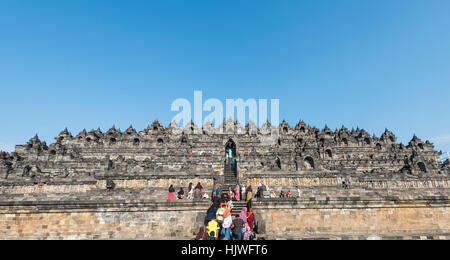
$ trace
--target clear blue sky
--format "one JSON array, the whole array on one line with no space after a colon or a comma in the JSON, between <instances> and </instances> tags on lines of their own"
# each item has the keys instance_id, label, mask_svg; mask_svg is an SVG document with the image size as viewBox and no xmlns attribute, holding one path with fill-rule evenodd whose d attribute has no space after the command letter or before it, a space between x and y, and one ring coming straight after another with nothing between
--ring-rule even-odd
<instances>
[{"instance_id":1,"label":"clear blue sky","mask_svg":"<svg viewBox=\"0 0 450 260\"><path fill-rule=\"evenodd\" d=\"M438 149L450 151L450 0L400 0L230 1L174 1L96 1L0 0L0 88L1 92L0 149L10 149L15 144L23 144L36 133L49 143L66 125L75 135L82 129L102 128L107 131L113 124L125 130L131 123L140 131L157 118L166 126L176 113L170 111L171 102L177 98L193 99L193 90L202 90L205 98L280 98L280 117L295 126L299 119L322 128L326 124L333 129L343 124L349 128L358 126L379 136L387 126L406 144L415 132L421 139L432 139Z\"/></svg>"}]
</instances>

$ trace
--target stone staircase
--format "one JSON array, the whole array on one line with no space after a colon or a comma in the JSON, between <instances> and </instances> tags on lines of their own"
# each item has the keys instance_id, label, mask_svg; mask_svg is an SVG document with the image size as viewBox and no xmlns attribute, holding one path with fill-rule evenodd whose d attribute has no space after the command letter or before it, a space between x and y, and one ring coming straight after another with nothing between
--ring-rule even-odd
<instances>
[{"instance_id":1,"label":"stone staircase","mask_svg":"<svg viewBox=\"0 0 450 260\"><path fill-rule=\"evenodd\" d=\"M231 211L231 212L233 216L239 214L244 206L245 208L246 206L246 202L244 201L233 201L233 207Z\"/></svg>"},{"instance_id":2,"label":"stone staircase","mask_svg":"<svg viewBox=\"0 0 450 260\"><path fill-rule=\"evenodd\" d=\"M235 188L236 184L238 181L237 174L237 170L233 170L233 168L232 161L227 159L227 160L224 164L224 182L222 186L222 193L227 194L228 190L228 187L231 187L233 189ZM234 215L239 214L242 208L246 206L246 202L244 201L233 201L233 205L232 214Z\"/></svg>"},{"instance_id":3,"label":"stone staircase","mask_svg":"<svg viewBox=\"0 0 450 260\"><path fill-rule=\"evenodd\" d=\"M223 191L227 191L229 186L232 186L230 187L234 188L238 180L237 179L237 171L235 170L233 170L233 166L231 160L227 160L224 164L224 182L222 188L223 186Z\"/></svg>"}]
</instances>

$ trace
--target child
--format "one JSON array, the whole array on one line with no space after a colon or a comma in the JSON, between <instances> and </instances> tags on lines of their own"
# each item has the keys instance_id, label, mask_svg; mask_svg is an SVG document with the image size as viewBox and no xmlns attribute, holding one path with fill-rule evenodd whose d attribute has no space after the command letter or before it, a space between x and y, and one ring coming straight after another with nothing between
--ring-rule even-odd
<instances>
[{"instance_id":1,"label":"child","mask_svg":"<svg viewBox=\"0 0 450 260\"><path fill-rule=\"evenodd\" d=\"M253 232L252 232L250 227L248 223L246 223L245 226L245 231L243 236L244 238L244 240L253 240Z\"/></svg>"},{"instance_id":2,"label":"child","mask_svg":"<svg viewBox=\"0 0 450 260\"><path fill-rule=\"evenodd\" d=\"M209 240L217 240L216 235L215 237L215 232L213 231L211 231L209 236L208 239Z\"/></svg>"}]
</instances>

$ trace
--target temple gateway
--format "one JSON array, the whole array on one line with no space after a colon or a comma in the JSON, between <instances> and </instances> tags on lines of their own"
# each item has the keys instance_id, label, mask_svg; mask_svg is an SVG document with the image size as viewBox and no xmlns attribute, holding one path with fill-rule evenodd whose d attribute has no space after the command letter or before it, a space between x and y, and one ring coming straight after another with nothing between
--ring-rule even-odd
<instances>
[{"instance_id":1,"label":"temple gateway","mask_svg":"<svg viewBox=\"0 0 450 260\"><path fill-rule=\"evenodd\" d=\"M210 199L167 201L168 188L172 184L176 190L200 182L210 197L218 185L224 190L237 184L254 187L264 185L277 193L294 193L290 198L274 198L263 194L252 202L257 219L259 236L268 239L307 239L311 238L338 239L378 239L389 238L412 239L448 239L450 232L450 162L440 162L440 154L429 141L423 141L415 135L407 145L398 143L394 134L387 129L378 137L358 128L350 130L344 127L333 131L327 127L319 129L300 121L294 128L284 121L278 126L272 126L268 122L259 128L250 123L245 126L230 119L216 129L211 123L200 127L192 123L183 128L174 123L164 128L157 120L139 133L131 126L123 132L113 127L106 132L100 130L82 131L75 136L66 129L57 136L54 143L48 145L36 136L23 145L17 145L13 153L0 153L0 239L190 239L202 224Z\"/></svg>"}]
</instances>

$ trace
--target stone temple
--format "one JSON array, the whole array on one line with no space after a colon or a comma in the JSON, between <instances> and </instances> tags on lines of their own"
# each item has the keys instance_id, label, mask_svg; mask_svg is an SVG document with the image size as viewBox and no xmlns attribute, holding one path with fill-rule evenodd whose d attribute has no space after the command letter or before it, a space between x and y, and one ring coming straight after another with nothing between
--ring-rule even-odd
<instances>
[{"instance_id":1,"label":"stone temple","mask_svg":"<svg viewBox=\"0 0 450 260\"><path fill-rule=\"evenodd\" d=\"M265 184L277 192L290 191L296 195L296 185L300 188L300 196L292 198L271 198L264 196L253 201L253 207L259 227L259 237L273 239L450 239L450 162L440 162L440 154L429 141L423 141L415 135L406 146L397 142L395 135L387 130L378 137L358 128L350 130L344 127L333 131L327 127L320 129L308 125L301 121L294 127L283 121L279 126L272 126L268 122L259 128L250 123L245 126L230 119L217 128L210 124L199 127L192 123L183 128L174 123L164 127L157 121L138 133L132 126L122 132L114 127L104 133L99 129L72 134L65 128L50 145L40 141L37 135L24 145L17 145L13 153L0 153L0 239L192 239L202 222L210 203L208 199L167 201L168 188L172 183L177 191L182 186L185 190L189 183L201 182L208 194L219 184L225 188L237 184L252 185L255 191L258 184ZM237 163L236 171L229 171L224 151L232 148L232 155Z\"/></svg>"}]
</instances>

